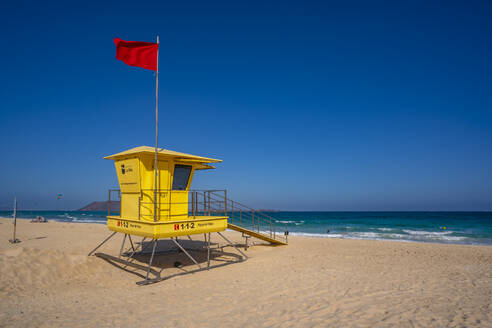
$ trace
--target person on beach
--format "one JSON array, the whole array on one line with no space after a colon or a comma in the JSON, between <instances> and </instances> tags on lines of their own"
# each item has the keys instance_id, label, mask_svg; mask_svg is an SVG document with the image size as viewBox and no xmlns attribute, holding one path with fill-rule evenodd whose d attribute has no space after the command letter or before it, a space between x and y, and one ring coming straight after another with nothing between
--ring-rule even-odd
<instances>
[{"instance_id":1,"label":"person on beach","mask_svg":"<svg viewBox=\"0 0 492 328\"><path fill-rule=\"evenodd\" d=\"M46 220L45 218L41 216L37 216L36 219L32 219L31 222L32 223L43 223L47 222L47 218Z\"/></svg>"}]
</instances>

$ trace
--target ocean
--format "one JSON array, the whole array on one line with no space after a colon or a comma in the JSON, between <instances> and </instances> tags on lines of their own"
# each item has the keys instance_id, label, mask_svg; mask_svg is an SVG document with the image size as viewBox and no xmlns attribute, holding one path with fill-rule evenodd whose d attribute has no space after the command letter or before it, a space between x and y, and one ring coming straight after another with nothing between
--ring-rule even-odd
<instances>
[{"instance_id":1,"label":"ocean","mask_svg":"<svg viewBox=\"0 0 492 328\"><path fill-rule=\"evenodd\" d=\"M485 245L492 245L492 212L264 212L278 220L280 226L285 228L289 231L289 235L297 235L313 237L330 238L389 240L413 242L424 242L454 244ZM25 219L32 219L39 215L53 221L84 223L106 223L106 212L56 211L18 211L18 218ZM12 217L12 211L0 211L0 217Z\"/></svg>"}]
</instances>

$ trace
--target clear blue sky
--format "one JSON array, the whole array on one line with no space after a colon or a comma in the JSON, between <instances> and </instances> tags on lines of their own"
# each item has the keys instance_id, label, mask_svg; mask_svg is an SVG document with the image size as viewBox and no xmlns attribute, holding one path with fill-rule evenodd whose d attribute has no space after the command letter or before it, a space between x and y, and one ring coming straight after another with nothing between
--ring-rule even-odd
<instances>
[{"instance_id":1,"label":"clear blue sky","mask_svg":"<svg viewBox=\"0 0 492 328\"><path fill-rule=\"evenodd\" d=\"M193 188L227 188L231 198L256 207L290 210L492 210L492 6L490 2L376 1L307 2L174 1L60 2L13 2L0 4L1 67L0 80L0 206L9 206L16 194L23 209L76 209L94 200L105 200L108 188L118 187L113 163L101 157L139 145L154 145L154 72L129 66L115 59L114 37L151 42L160 35L160 145L165 148L223 159L217 170L198 172Z\"/></svg>"}]
</instances>

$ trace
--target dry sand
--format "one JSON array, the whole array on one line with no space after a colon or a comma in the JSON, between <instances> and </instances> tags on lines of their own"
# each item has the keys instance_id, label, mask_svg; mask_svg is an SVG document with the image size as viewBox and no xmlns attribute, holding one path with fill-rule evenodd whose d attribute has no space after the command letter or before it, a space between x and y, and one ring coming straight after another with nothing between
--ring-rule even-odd
<instances>
[{"instance_id":1,"label":"dry sand","mask_svg":"<svg viewBox=\"0 0 492 328\"><path fill-rule=\"evenodd\" d=\"M246 261L199 272L181 275L147 286L136 286L144 271L130 267L125 271L99 257L88 257L87 253L110 233L104 225L49 222L33 223L23 220L18 221L18 236L22 243L10 245L12 220L0 219L0 327L7 327L488 327L492 327L492 247L315 238L291 237L289 246L272 247L259 244L246 251L250 258ZM181 252L156 256L155 269L163 269L162 276L193 270L191 263ZM118 235L100 251L109 255L117 255L123 235ZM233 248L224 248L226 255L214 255L213 265L233 260ZM228 236L241 243L240 233L228 232ZM201 244L202 235L193 243L189 242L184 246L195 247ZM205 253L194 251L193 255L206 262ZM174 261L181 261L185 265L182 269L174 268ZM136 262L143 264L149 257L143 256ZM169 244L164 242L160 247L169 248Z\"/></svg>"}]
</instances>

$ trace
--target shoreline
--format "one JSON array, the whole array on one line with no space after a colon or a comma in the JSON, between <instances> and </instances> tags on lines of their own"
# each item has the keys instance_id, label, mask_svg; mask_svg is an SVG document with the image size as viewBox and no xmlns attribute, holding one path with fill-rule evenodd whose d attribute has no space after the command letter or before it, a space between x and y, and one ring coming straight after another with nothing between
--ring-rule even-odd
<instances>
[{"instance_id":1,"label":"shoreline","mask_svg":"<svg viewBox=\"0 0 492 328\"><path fill-rule=\"evenodd\" d=\"M434 241L425 241L405 239L374 238L368 238L346 237L340 236L335 232L331 234L296 232L289 232L289 239L292 237L318 238L323 239L355 240L376 241L395 242L408 243L427 244L450 245L473 246L481 246L488 247L492 246L492 244L482 243L462 243L456 242ZM66 223L83 224L87 224L106 225L106 222L97 220L76 220L69 222L61 220L53 219L48 219L48 222ZM13 221L13 218L5 217L0 217L0 220L9 220ZM19 218L17 219L30 222L31 218Z\"/></svg>"}]
</instances>

